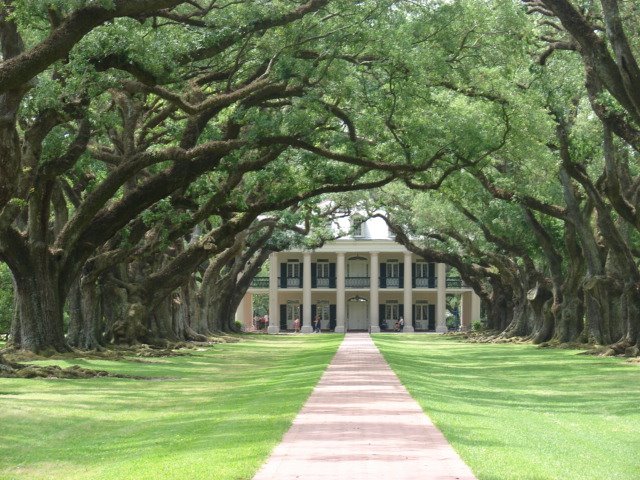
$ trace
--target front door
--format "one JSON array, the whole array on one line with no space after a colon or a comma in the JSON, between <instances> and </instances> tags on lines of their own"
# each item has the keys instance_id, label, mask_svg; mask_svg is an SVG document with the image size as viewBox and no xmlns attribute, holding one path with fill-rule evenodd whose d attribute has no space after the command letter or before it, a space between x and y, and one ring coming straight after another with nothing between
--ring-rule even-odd
<instances>
[{"instance_id":1,"label":"front door","mask_svg":"<svg viewBox=\"0 0 640 480\"><path fill-rule=\"evenodd\" d=\"M368 317L367 312L368 302L364 301L349 301L347 304L347 330L351 331L356 330L368 330Z\"/></svg>"}]
</instances>

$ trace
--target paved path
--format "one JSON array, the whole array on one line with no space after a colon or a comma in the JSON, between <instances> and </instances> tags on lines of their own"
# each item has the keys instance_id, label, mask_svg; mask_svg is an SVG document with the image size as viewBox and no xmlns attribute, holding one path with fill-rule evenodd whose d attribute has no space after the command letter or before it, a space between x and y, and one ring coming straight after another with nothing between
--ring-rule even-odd
<instances>
[{"instance_id":1,"label":"paved path","mask_svg":"<svg viewBox=\"0 0 640 480\"><path fill-rule=\"evenodd\" d=\"M253 480L290 480L294 479L317 480L446 480L475 480L473 474L401 384L367 334L348 334L322 378L281 443L256 475Z\"/></svg>"}]
</instances>

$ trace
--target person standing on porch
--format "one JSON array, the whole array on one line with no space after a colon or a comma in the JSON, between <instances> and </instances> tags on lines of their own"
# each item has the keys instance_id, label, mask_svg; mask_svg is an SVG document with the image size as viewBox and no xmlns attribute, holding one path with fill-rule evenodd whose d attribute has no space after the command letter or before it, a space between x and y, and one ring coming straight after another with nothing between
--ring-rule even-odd
<instances>
[{"instance_id":1,"label":"person standing on porch","mask_svg":"<svg viewBox=\"0 0 640 480\"><path fill-rule=\"evenodd\" d=\"M314 320L314 333L321 333L321 320L319 315L317 315Z\"/></svg>"},{"instance_id":2,"label":"person standing on porch","mask_svg":"<svg viewBox=\"0 0 640 480\"><path fill-rule=\"evenodd\" d=\"M398 325L398 329L401 333L403 331L404 325L404 318L402 316L399 318Z\"/></svg>"},{"instance_id":3,"label":"person standing on porch","mask_svg":"<svg viewBox=\"0 0 640 480\"><path fill-rule=\"evenodd\" d=\"M294 329L294 333L299 333L300 331L300 320L299 318L295 318L293 324Z\"/></svg>"}]
</instances>

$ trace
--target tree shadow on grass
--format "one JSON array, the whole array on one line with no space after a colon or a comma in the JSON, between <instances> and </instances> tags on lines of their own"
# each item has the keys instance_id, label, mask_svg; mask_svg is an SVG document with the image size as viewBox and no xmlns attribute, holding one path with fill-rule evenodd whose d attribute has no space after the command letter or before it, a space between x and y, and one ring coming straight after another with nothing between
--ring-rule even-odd
<instances>
[{"instance_id":1,"label":"tree shadow on grass","mask_svg":"<svg viewBox=\"0 0 640 480\"><path fill-rule=\"evenodd\" d=\"M235 349L239 344L186 357L172 357L168 363L144 364L97 360L79 360L84 365L154 376L172 376L178 379L170 382L139 382L119 379L65 380L11 380L13 394L0 398L0 408L3 412L3 428L0 434L0 471L18 464L70 463L82 471L83 467L96 466L96 454L107 458L104 469L112 461L125 462L156 455L169 458L196 455L233 456L242 451L242 463L256 468L287 429L294 416L306 400L338 345L340 337L296 342L297 347L280 339L264 340Z\"/></svg>"}]
</instances>

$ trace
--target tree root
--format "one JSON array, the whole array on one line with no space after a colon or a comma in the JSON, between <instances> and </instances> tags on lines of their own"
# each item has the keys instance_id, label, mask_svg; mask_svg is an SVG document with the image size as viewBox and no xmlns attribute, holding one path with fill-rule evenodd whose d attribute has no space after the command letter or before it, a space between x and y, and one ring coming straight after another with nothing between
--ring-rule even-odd
<instances>
[{"instance_id":1,"label":"tree root","mask_svg":"<svg viewBox=\"0 0 640 480\"><path fill-rule=\"evenodd\" d=\"M99 377L128 378L140 379L145 377L138 377L111 373L106 371L87 369L76 365L66 368L48 365L47 366L33 365L15 363L7 360L0 354L0 378L52 378L75 379L83 379Z\"/></svg>"},{"instance_id":2,"label":"tree root","mask_svg":"<svg viewBox=\"0 0 640 480\"><path fill-rule=\"evenodd\" d=\"M628 342L621 342L611 345L596 345L588 343L577 342L560 342L552 340L538 344L538 348L549 348L562 349L583 350L582 354L586 355L605 356L621 356L633 358L640 357L640 349L638 345L632 345ZM504 343L533 344L532 337L506 337L497 332L457 332L447 334L449 337L462 339L470 343Z\"/></svg>"}]
</instances>

